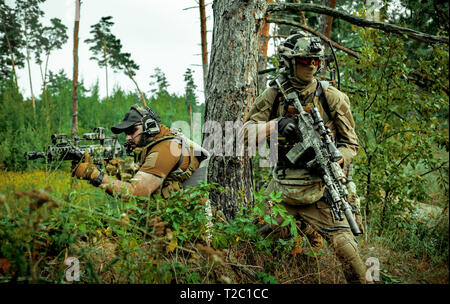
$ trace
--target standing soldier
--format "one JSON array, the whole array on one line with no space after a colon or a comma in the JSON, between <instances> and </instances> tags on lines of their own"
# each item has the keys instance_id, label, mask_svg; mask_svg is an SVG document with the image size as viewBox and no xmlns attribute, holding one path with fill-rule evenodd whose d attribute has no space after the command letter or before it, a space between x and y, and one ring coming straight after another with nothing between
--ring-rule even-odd
<instances>
[{"instance_id":1,"label":"standing soldier","mask_svg":"<svg viewBox=\"0 0 450 304\"><path fill-rule=\"evenodd\" d=\"M278 48L278 55L280 62L280 72L276 81L272 81L269 87L255 100L246 117L245 130L252 126L257 126L259 133L263 132L266 137L275 132L275 124L270 122L276 121L278 125L278 157L276 165L272 170L273 177L266 190L267 195L273 192L281 192L282 203L287 211L303 224L307 229L314 240L313 244L320 243L321 239L317 232L326 239L343 265L344 274L348 283L366 283L365 275L366 268L359 255L356 241L345 217L341 220L335 218L324 194L325 187L323 181L317 172L307 167L305 162L301 162L294 165L286 158L286 153L298 142L302 140L299 136L297 117L299 113L295 107L284 98L285 94L295 92L304 110L309 113L315 104L327 128L331 130L332 139L343 157L338 161L344 172L350 171L352 159L357 153L359 148L357 136L354 129L355 125L350 108L350 102L347 96L327 82L318 80L314 76L324 60L324 52L320 39L302 32L296 32L288 37ZM353 194L348 199L352 203ZM314 232L318 237L314 238Z\"/></svg>"},{"instance_id":2,"label":"standing soldier","mask_svg":"<svg viewBox=\"0 0 450 304\"><path fill-rule=\"evenodd\" d=\"M86 152L84 161L78 164L74 172L76 178L88 180L93 185L105 189L107 193L127 199L131 195L148 197L155 193L161 194L163 198L167 198L173 193L183 188L182 183L190 178L199 165L205 155L205 151L186 138L182 134L168 128L160 123L160 119L157 113L152 109L134 104L126 114L122 122L110 129L116 134L124 132L126 136L126 147L132 149L135 155L134 162L131 166L127 166L127 172L124 172L124 166L118 166L117 160L111 162L117 166L107 166L107 170L112 174L117 174L120 179L116 179L98 170L92 162L90 155ZM131 178L127 182L126 174Z\"/></svg>"}]
</instances>

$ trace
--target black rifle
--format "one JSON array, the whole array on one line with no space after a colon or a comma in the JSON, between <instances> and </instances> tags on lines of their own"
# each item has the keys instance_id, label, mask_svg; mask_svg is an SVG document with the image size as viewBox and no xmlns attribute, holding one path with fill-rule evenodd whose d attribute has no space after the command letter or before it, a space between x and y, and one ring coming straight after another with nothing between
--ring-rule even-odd
<instances>
[{"instance_id":1,"label":"black rifle","mask_svg":"<svg viewBox=\"0 0 450 304\"><path fill-rule=\"evenodd\" d=\"M338 162L343 156L331 140L329 134L331 131L325 127L323 120L314 102L315 92L313 95L313 107L309 114L303 108L295 90L291 90L288 94L283 88L282 84L285 80L282 74L275 80L285 98L285 102L294 106L299 111L297 128L301 139L294 147L290 149L286 155L287 159L294 165L300 160L306 163L306 168L318 170L323 181L326 187L324 194L330 206L335 220L343 221L342 212L343 212L347 220L354 235L362 234L356 222L350 205L347 200L348 192L345 183L345 175Z\"/></svg>"},{"instance_id":2,"label":"black rifle","mask_svg":"<svg viewBox=\"0 0 450 304\"><path fill-rule=\"evenodd\" d=\"M105 135L105 129L101 127L94 128L93 133L86 133L82 135L82 137L75 136L70 140L66 134L51 134L52 145L47 146L47 152L27 152L24 157L28 160L33 160L41 158L46 158L49 162L70 160L73 161L81 161L83 158L86 151L91 155L94 164L99 167L103 166L105 161L109 161L117 157L121 157L125 154L123 146L119 144L117 136L107 137ZM98 143L90 145L80 145L79 143L84 141L100 141Z\"/></svg>"}]
</instances>

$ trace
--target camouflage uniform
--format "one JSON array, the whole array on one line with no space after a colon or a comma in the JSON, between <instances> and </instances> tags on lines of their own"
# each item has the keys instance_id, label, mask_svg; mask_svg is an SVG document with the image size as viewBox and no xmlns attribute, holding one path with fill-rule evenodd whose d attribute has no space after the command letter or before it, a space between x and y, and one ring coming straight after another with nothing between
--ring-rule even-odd
<instances>
[{"instance_id":1,"label":"camouflage uniform","mask_svg":"<svg viewBox=\"0 0 450 304\"><path fill-rule=\"evenodd\" d=\"M286 158L284 154L291 148L279 139L278 146L278 163L272 170L272 179L265 190L267 195L273 192L282 192L282 203L290 214L312 227L324 237L332 247L343 266L344 274L348 283L366 283L365 274L366 268L359 255L356 242L345 217L343 221L335 220L330 209L323 196L324 190L324 184L319 176L307 169L305 164L294 167ZM348 96L330 85L324 92L325 102L316 95L315 103L324 121L325 125L329 128L336 139L336 144L344 159L343 164L344 172L348 169L353 157L357 154L359 146L357 136L354 129L355 125L350 109L350 102ZM291 117L299 112L291 105L285 108L283 104L284 97L276 86L267 88L254 102L246 117L246 125L255 124L259 122L267 122L277 117ZM308 113L312 106L312 94L316 91L318 79L314 79L308 83L301 83L292 77L288 77L287 87L296 90L303 107Z\"/></svg>"}]
</instances>

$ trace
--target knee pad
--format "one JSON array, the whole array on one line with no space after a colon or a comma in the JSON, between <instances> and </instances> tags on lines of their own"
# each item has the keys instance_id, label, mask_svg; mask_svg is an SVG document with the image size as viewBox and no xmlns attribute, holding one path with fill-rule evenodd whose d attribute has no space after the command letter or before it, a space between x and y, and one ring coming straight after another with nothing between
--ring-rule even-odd
<instances>
[{"instance_id":1,"label":"knee pad","mask_svg":"<svg viewBox=\"0 0 450 304\"><path fill-rule=\"evenodd\" d=\"M345 232L336 234L331 238L334 249L337 256L340 260L343 265L343 269L347 282L352 283L366 283L365 275L366 271L365 265L360 258L356 243L351 232Z\"/></svg>"},{"instance_id":2,"label":"knee pad","mask_svg":"<svg viewBox=\"0 0 450 304\"><path fill-rule=\"evenodd\" d=\"M344 260L349 261L353 260L355 258L359 257L359 255L356 243L353 238L349 233L336 233L332 238L332 244L337 256L344 259Z\"/></svg>"}]
</instances>

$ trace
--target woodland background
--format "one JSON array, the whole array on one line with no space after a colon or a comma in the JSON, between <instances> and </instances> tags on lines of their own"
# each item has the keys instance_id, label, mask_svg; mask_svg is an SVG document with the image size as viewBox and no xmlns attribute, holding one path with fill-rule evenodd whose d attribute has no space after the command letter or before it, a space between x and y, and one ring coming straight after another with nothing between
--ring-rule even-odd
<instances>
[{"instance_id":1,"label":"woodland background","mask_svg":"<svg viewBox=\"0 0 450 304\"><path fill-rule=\"evenodd\" d=\"M327 246L317 252L313 250L293 219L277 209L285 218L286 235L282 238L263 237L256 231L261 224L273 220L261 211L268 198L262 194L269 177L268 168L259 168L258 161L218 157L212 159L211 183L175 194L170 200L137 198L124 202L71 177L68 163L49 164L44 161L26 162L24 156L25 151L44 151L53 133L82 134L100 125L108 128L119 121L132 104L145 103L157 111L165 124L180 120L190 122L192 113L201 112L203 120L212 119L220 121L241 119L255 97L276 72L256 73L278 66L277 58L267 55L267 40L272 39L275 45L294 28L312 28L334 42L340 70L341 88L350 98L361 148L355 160L355 181L358 188L366 230L358 239L363 260L375 256L380 262L380 283L448 283L449 228L448 223L448 119L449 111L448 48L448 1L399 1L402 9L390 10L389 1L379 2L380 13L373 15L370 4L351 1L310 1L299 10L296 1L277 2L267 1L213 1L214 23L211 55L202 47L206 104L195 93L196 85L189 69L184 72L186 86L184 95L169 94L164 71L157 69L149 75L153 90L143 93L136 82L136 91L128 92L115 85L105 98L100 98L98 85L87 87L77 80L76 64L73 71L46 71L52 52L71 39L65 25L55 18L47 28L40 23L43 13L38 7L44 0L16 1L17 8L10 7L1 0L0 47L0 280L6 282L67 283L64 263L68 257L78 257L81 268L81 283L343 283L343 277L337 261ZM89 43L92 51L92 61L99 65L99 77L106 77L112 70L125 73L132 80L140 65L132 60L132 54L123 52L120 38L110 32L114 17L106 16L92 26L91 38L77 43ZM34 89L31 98L24 98L18 89L33 82L17 84L15 72L32 64L40 67L44 86ZM233 40L239 53L240 38L232 35L243 25L248 26L244 38L253 49L227 60L219 42L224 36ZM204 210L207 196L213 201L213 218L211 223ZM337 15L336 10L360 18L353 22ZM199 1L200 20L204 17L204 1ZM324 6L334 18L316 12ZM201 27L202 46L206 45L205 28ZM247 172L241 181L236 177L236 172ZM404 30L392 31L388 25L396 25ZM273 193L270 198L276 202L280 197ZM329 79L328 70L319 77ZM269 31L268 23L278 24Z\"/></svg>"}]
</instances>

